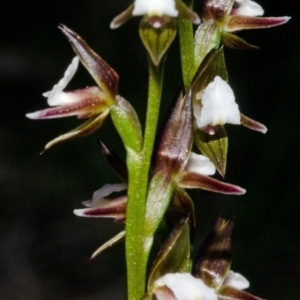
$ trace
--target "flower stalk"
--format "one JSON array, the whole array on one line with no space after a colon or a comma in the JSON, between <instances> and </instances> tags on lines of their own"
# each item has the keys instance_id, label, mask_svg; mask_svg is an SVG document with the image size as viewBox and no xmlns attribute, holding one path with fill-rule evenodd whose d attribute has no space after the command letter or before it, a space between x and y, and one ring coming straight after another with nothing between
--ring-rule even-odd
<instances>
[{"instance_id":1,"label":"flower stalk","mask_svg":"<svg viewBox=\"0 0 300 300\"><path fill-rule=\"evenodd\" d=\"M233 220L226 221L221 216L200 249L195 264L192 263L193 237L195 231L196 217L193 201L186 189L199 189L229 195L242 195L247 191L239 186L213 178L216 171L224 178L227 165L228 139L225 124L241 125L266 134L266 126L242 114L239 109L239 101L229 83L225 60L224 47L235 49L259 49L235 35L236 30L267 28L284 24L290 17L260 17L264 12L260 5L250 0L204 0L200 18L192 9L194 0L135 0L126 10L112 20L111 29L117 28L135 16L141 16L139 33L148 57L149 79L145 128L143 133L139 117L130 103L119 94L119 74L75 32L63 25L58 26L70 43L76 54L61 80L48 92L44 93L50 108L27 114L30 119L48 119L72 116L88 120L80 126L54 139L46 145L45 150L61 142L93 133L100 128L109 114L126 150L126 164L103 141L99 142L102 151L112 168L124 183L106 184L95 192L90 200L83 202L84 208L73 210L78 217L112 218L117 222L125 224L125 229L105 243L92 254L91 259L116 244L125 240L128 292L128 300L170 300L197 299L209 300L236 299L262 300L244 291L250 283L241 275L230 270L231 262ZM166 54L176 35L178 29L179 36L183 89L178 89L168 114L158 134L157 129L162 94ZM80 61L98 85L70 92L63 91L76 72ZM151 268L149 259L155 237L159 237L160 249ZM194 144L201 153L192 153ZM111 196L115 191L122 195ZM198 26L194 33L193 24Z\"/></svg>"},{"instance_id":2,"label":"flower stalk","mask_svg":"<svg viewBox=\"0 0 300 300\"><path fill-rule=\"evenodd\" d=\"M157 68L149 58L148 60L149 70L148 102L143 147L142 151L136 155L130 151L127 152L127 162L129 178L128 200L126 214L126 255L128 283L128 299L140 299L145 292L146 280L146 274L148 253L145 253L144 248L145 238L144 234L145 214L148 185L148 176L150 169L151 160L155 138L158 119L163 82L164 62Z\"/></svg>"}]
</instances>

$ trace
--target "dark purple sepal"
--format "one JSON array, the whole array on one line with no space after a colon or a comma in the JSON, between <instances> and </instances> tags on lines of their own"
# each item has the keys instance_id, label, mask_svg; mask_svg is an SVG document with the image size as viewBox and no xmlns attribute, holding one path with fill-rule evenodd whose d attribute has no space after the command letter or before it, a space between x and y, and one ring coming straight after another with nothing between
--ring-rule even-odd
<instances>
[{"instance_id":1,"label":"dark purple sepal","mask_svg":"<svg viewBox=\"0 0 300 300\"><path fill-rule=\"evenodd\" d=\"M78 56L83 64L90 73L101 89L104 92L110 96L112 102L114 102L114 98L118 92L118 82L119 80L118 75L102 58L98 56L82 38L75 32L70 29L65 25L61 24L59 28L67 38Z\"/></svg>"},{"instance_id":2,"label":"dark purple sepal","mask_svg":"<svg viewBox=\"0 0 300 300\"><path fill-rule=\"evenodd\" d=\"M103 154L107 160L110 165L119 177L126 183L128 183L128 172L126 164L120 159L118 155L100 140L98 140L98 143L100 147Z\"/></svg>"},{"instance_id":3,"label":"dark purple sepal","mask_svg":"<svg viewBox=\"0 0 300 300\"><path fill-rule=\"evenodd\" d=\"M219 193L230 195L241 195L245 194L246 190L238 186L222 182L208 176L193 172L183 172L178 181L177 180L179 186L186 189L201 189Z\"/></svg>"},{"instance_id":4,"label":"dark purple sepal","mask_svg":"<svg viewBox=\"0 0 300 300\"><path fill-rule=\"evenodd\" d=\"M153 167L154 173L159 171L176 177L184 168L191 149L193 138L193 121L191 97L191 91L189 91L184 98L180 92L178 92L174 102L158 136L154 152Z\"/></svg>"},{"instance_id":5,"label":"dark purple sepal","mask_svg":"<svg viewBox=\"0 0 300 300\"><path fill-rule=\"evenodd\" d=\"M190 221L192 226L196 226L196 222L194 204L191 198L185 190L179 187L176 187L173 196L169 209L179 215L184 216L190 215Z\"/></svg>"},{"instance_id":6,"label":"dark purple sepal","mask_svg":"<svg viewBox=\"0 0 300 300\"><path fill-rule=\"evenodd\" d=\"M224 30L230 32L232 32L247 29L257 29L268 28L277 26L282 25L286 23L290 20L290 17L254 17L248 16L234 15L230 15L226 17L226 20L224 24Z\"/></svg>"},{"instance_id":7,"label":"dark purple sepal","mask_svg":"<svg viewBox=\"0 0 300 300\"><path fill-rule=\"evenodd\" d=\"M155 281L169 273L181 273L190 272L191 262L190 236L189 225L189 218L183 218L171 232L162 246L151 268L148 283L148 292L151 294L153 287Z\"/></svg>"},{"instance_id":8,"label":"dark purple sepal","mask_svg":"<svg viewBox=\"0 0 300 300\"><path fill-rule=\"evenodd\" d=\"M266 126L261 123L249 118L250 117L244 116L246 115L241 114L241 125L255 131L257 131L265 134L267 131L267 130Z\"/></svg>"},{"instance_id":9,"label":"dark purple sepal","mask_svg":"<svg viewBox=\"0 0 300 300\"><path fill-rule=\"evenodd\" d=\"M120 222L125 220L126 212L127 200L127 196L121 196L119 197L114 199L108 200L106 200L106 204L101 206L91 207L82 209L78 209L74 210L74 214L81 217L103 218L114 218L116 222Z\"/></svg>"},{"instance_id":10,"label":"dark purple sepal","mask_svg":"<svg viewBox=\"0 0 300 300\"><path fill-rule=\"evenodd\" d=\"M232 256L232 232L234 224L234 220L229 220L227 221L221 217L219 217L216 222L215 226L208 235L202 245L197 255L195 265L193 269L193 275L198 278L199 278L208 286L218 290L221 286L230 268Z\"/></svg>"}]
</instances>

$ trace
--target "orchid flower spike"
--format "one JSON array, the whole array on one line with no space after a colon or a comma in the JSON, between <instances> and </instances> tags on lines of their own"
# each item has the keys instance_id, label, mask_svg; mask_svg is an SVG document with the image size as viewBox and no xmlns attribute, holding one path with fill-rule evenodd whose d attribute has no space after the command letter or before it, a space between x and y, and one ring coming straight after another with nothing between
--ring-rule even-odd
<instances>
[{"instance_id":1,"label":"orchid flower spike","mask_svg":"<svg viewBox=\"0 0 300 300\"><path fill-rule=\"evenodd\" d=\"M131 18L135 16L144 16L147 18L145 20L155 28L159 28L171 19L181 15L189 20L195 24L200 24L200 19L198 15L187 7L181 0L135 0L127 9L120 14L114 18L110 25L111 29L114 29L119 27L126 22Z\"/></svg>"}]
</instances>

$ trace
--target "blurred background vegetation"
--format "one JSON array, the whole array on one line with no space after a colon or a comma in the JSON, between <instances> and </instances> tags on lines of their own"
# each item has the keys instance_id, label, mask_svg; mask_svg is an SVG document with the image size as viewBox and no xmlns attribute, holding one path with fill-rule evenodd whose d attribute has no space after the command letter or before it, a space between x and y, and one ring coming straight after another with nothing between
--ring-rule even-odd
<instances>
[{"instance_id":1,"label":"blurred background vegetation","mask_svg":"<svg viewBox=\"0 0 300 300\"><path fill-rule=\"evenodd\" d=\"M102 139L124 158L124 150L110 120L94 135L59 145L43 155L38 155L47 141L79 125L77 118L42 121L32 121L25 118L25 114L46 107L46 103L41 94L50 89L60 78L74 55L66 40L56 26L62 22L79 33L120 75L120 94L130 101L143 120L145 113L147 86L147 72L146 55L138 36L138 18L133 19L116 31L109 30L109 23L113 17L127 7L130 1L72 0L43 2L34 0L20 2L6 1L2 3L0 51L0 215L0 300L72 299L76 300L113 299L126 299L126 286L124 244L119 244L90 263L86 261L94 250L124 227L109 220L86 219L73 216L73 209L82 207L81 202L90 198L93 192L104 184L120 181L109 168L96 143L97 138ZM299 209L299 119L300 20L297 0L287 2L260 0L267 16L291 15L293 19L286 25L277 28L239 33L247 41L261 47L261 52L226 51L230 80L242 112L248 116L265 124L269 130L266 136L239 126L227 126L230 142L226 180L248 189L244 197L225 196L204 192L194 193L198 217L196 244L200 244L220 213L226 217L236 217L233 269L245 275L251 282L250 292L264 298L276 300L299 299L300 262ZM178 62L178 40L173 44L167 59L162 118L170 104L174 91L181 80ZM72 90L95 84L84 68L80 67L79 71L68 87ZM199 11L200 5L197 0L195 9Z\"/></svg>"}]
</instances>

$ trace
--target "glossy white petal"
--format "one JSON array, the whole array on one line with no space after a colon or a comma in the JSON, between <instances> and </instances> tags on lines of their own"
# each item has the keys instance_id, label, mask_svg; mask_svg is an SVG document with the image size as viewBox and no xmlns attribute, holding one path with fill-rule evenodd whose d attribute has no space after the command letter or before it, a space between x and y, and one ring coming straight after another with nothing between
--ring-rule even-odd
<instances>
[{"instance_id":1,"label":"glossy white petal","mask_svg":"<svg viewBox=\"0 0 300 300\"><path fill-rule=\"evenodd\" d=\"M234 272L230 270L227 275L223 283L223 285L226 285L231 286L237 289L242 290L248 288L250 285L249 281L243 276L241 274L237 273Z\"/></svg>"},{"instance_id":2,"label":"glossy white petal","mask_svg":"<svg viewBox=\"0 0 300 300\"><path fill-rule=\"evenodd\" d=\"M240 124L240 114L238 106L235 102L235 97L233 92L230 86L222 79L218 76L216 76L213 81L204 89L202 96L201 103L197 100L194 105L194 115L196 119L197 124L199 128L204 128L208 126L212 126L223 125L226 123L236 124Z\"/></svg>"},{"instance_id":3,"label":"glossy white petal","mask_svg":"<svg viewBox=\"0 0 300 300\"><path fill-rule=\"evenodd\" d=\"M261 16L264 14L264 10L263 9L260 5L253 1L247 0L235 0L234 3L234 5L231 14L237 15L252 16ZM236 5L236 9L235 7Z\"/></svg>"},{"instance_id":4,"label":"glossy white petal","mask_svg":"<svg viewBox=\"0 0 300 300\"><path fill-rule=\"evenodd\" d=\"M187 163L185 167L185 170L188 172L194 172L199 173L203 175L214 175L216 170L212 162L205 156L196 154L196 153L191 152Z\"/></svg>"},{"instance_id":5,"label":"glossy white petal","mask_svg":"<svg viewBox=\"0 0 300 300\"><path fill-rule=\"evenodd\" d=\"M127 185L125 183L121 183L119 184L107 184L102 187L93 193L92 200L90 200L84 201L82 204L87 207L99 207L107 205L107 202L111 201L104 198L107 196L108 196L114 192L119 192L124 190L127 189Z\"/></svg>"},{"instance_id":6,"label":"glossy white petal","mask_svg":"<svg viewBox=\"0 0 300 300\"><path fill-rule=\"evenodd\" d=\"M134 8L132 14L133 15L135 16L140 15L147 15L151 17L154 16L162 17L164 15L172 17L177 17L178 13L174 0L136 0L134 4Z\"/></svg>"},{"instance_id":7,"label":"glossy white petal","mask_svg":"<svg viewBox=\"0 0 300 300\"><path fill-rule=\"evenodd\" d=\"M78 56L74 57L71 63L68 67L64 74L64 77L55 85L54 85L52 90L48 92L43 93L44 98L45 97L49 97L47 101L49 106L55 106L73 103L78 100L76 98L72 97L72 94L63 92L64 89L70 81L74 75L78 67L79 61L79 60Z\"/></svg>"},{"instance_id":8,"label":"glossy white petal","mask_svg":"<svg viewBox=\"0 0 300 300\"><path fill-rule=\"evenodd\" d=\"M177 300L216 300L218 299L217 295L213 289L205 285L202 280L194 277L190 274L186 273L176 273L172 274L168 274L164 276L158 280L154 283L154 294L156 289L165 286L169 288L173 293ZM158 294L156 296L158 300L162 300L166 299Z\"/></svg>"}]
</instances>

